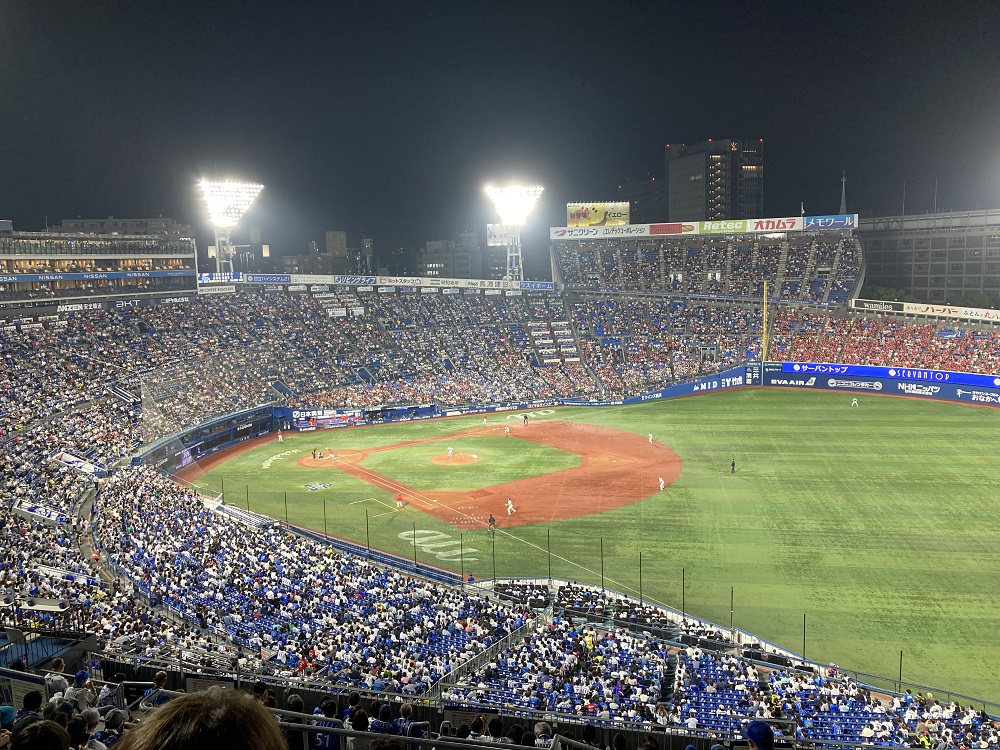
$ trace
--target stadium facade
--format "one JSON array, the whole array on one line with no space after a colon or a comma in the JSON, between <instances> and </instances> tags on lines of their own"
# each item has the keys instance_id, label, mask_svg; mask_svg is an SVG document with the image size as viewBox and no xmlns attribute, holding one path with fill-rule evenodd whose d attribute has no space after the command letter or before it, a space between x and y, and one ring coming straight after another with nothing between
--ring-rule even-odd
<instances>
[{"instance_id":1,"label":"stadium facade","mask_svg":"<svg viewBox=\"0 0 1000 750\"><path fill-rule=\"evenodd\" d=\"M932 303L944 303L971 292L1000 297L1000 210L973 211L878 217L859 220L858 235L864 241L867 262L865 283L902 290Z\"/></svg>"},{"instance_id":2,"label":"stadium facade","mask_svg":"<svg viewBox=\"0 0 1000 750\"><path fill-rule=\"evenodd\" d=\"M85 231L6 232L0 236L0 306L23 307L62 299L119 297L163 293L182 293L196 291L197 251L195 240L189 236L172 236L180 230L163 226L165 234L157 233L159 228L147 227L150 233L133 235L113 233L96 234Z\"/></svg>"}]
</instances>

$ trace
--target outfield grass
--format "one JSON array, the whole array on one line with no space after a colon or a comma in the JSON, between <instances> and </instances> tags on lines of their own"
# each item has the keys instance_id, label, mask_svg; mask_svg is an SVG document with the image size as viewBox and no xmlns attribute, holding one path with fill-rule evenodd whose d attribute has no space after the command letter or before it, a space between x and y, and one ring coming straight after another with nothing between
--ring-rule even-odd
<instances>
[{"instance_id":1,"label":"outfield grass","mask_svg":"<svg viewBox=\"0 0 1000 750\"><path fill-rule=\"evenodd\" d=\"M805 614L807 656L886 676L897 676L903 650L903 678L990 700L1000 700L1000 647L994 639L1000 605L1000 519L994 445L1000 414L993 410L911 399L860 397L861 407L851 409L849 394L753 389L626 407L560 409L546 418L597 424L654 436L674 449L685 462L681 478L664 492L604 514L537 526L500 529L493 548L484 530L464 531L465 560L437 564L485 578L498 575L551 575L600 584L602 547L606 586L637 594L642 553L642 595L728 626L732 592L735 624L773 642L801 652ZM415 550L407 535L414 527L460 536L456 529L411 507L396 514L392 495L335 470L300 468L294 459L316 447L363 448L449 434L481 424L481 418L460 418L286 436L284 443L259 446L219 466L198 481L208 492L219 493L224 477L227 501L244 505L247 487L253 510L284 518L287 491L289 521L322 530L325 522L330 533L410 557ZM377 469L400 478L420 472L409 456L401 466ZM288 450L302 450L262 469L265 459ZM309 492L305 484L330 481L329 489ZM417 550L419 560L437 563L433 556ZM736 459L737 474L730 476L730 458Z\"/></svg>"}]
</instances>

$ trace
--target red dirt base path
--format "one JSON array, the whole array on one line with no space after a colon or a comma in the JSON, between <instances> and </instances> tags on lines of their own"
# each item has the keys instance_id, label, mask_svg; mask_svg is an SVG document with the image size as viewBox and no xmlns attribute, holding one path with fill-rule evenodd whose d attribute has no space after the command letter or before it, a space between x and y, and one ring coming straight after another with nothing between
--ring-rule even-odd
<instances>
[{"instance_id":1,"label":"red dirt base path","mask_svg":"<svg viewBox=\"0 0 1000 750\"><path fill-rule=\"evenodd\" d=\"M297 461L304 466L323 466L342 471L394 494L402 494L406 502L457 528L482 527L492 512L500 526L509 527L579 517L599 513L638 501L659 491L659 477L667 487L681 475L682 461L672 449L655 440L651 443L643 436L611 428L558 421L537 420L525 425L511 425L512 434L519 438L580 455L582 459L579 467L464 492L418 490L360 465L368 454L420 443L441 441L443 435L366 450L336 454L336 461L314 461L309 455ZM464 431L446 437L454 441L465 435L493 435L502 433L503 427L488 426ZM450 463L465 463L472 458L466 454L456 454ZM444 455L433 458L434 463L446 463L450 460ZM506 500L510 497L515 511L508 514Z\"/></svg>"},{"instance_id":2,"label":"red dirt base path","mask_svg":"<svg viewBox=\"0 0 1000 750\"><path fill-rule=\"evenodd\" d=\"M555 521L600 513L632 503L654 494L659 490L659 476L668 487L681 475L682 460L671 448L655 440L650 444L647 437L611 428L552 420L534 420L527 424L510 424L511 434L519 438L581 455L580 467L464 492L418 490L359 465L368 454L421 443L459 438L463 435L497 435L503 433L503 426L486 426L448 435L403 442L363 451L349 450L335 454L335 459L312 459L309 454L297 460L300 465L343 471L384 490L404 496L406 503L420 509L457 528L484 527L491 512L496 518L499 526L508 527ZM189 482L232 457L264 442L276 442L273 435L241 444L233 449L216 454L177 473L174 477ZM508 515L505 507L509 496L517 512Z\"/></svg>"}]
</instances>

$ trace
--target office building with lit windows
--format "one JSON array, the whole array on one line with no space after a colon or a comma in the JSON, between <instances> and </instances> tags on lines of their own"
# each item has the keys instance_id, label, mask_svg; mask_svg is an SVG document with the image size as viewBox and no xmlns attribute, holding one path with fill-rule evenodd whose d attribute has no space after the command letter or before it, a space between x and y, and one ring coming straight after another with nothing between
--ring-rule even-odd
<instances>
[{"instance_id":1,"label":"office building with lit windows","mask_svg":"<svg viewBox=\"0 0 1000 750\"><path fill-rule=\"evenodd\" d=\"M763 140L710 140L693 145L669 144L665 147L665 184L668 221L718 220L763 217Z\"/></svg>"}]
</instances>

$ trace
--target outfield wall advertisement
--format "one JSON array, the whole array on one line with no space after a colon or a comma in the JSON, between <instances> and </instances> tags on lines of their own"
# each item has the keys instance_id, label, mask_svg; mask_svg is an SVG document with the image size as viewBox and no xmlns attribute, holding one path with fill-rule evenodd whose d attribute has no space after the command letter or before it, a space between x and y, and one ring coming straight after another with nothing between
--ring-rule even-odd
<instances>
[{"instance_id":1,"label":"outfield wall advertisement","mask_svg":"<svg viewBox=\"0 0 1000 750\"><path fill-rule=\"evenodd\" d=\"M1000 406L1000 378L988 375L907 368L892 368L856 365L839 365L804 363L764 363L761 374L761 385L768 386L850 391L854 394L891 395L938 399Z\"/></svg>"},{"instance_id":2,"label":"outfield wall advertisement","mask_svg":"<svg viewBox=\"0 0 1000 750\"><path fill-rule=\"evenodd\" d=\"M642 403L654 400L664 399L730 389L747 385L746 368L739 367L692 381L673 385L654 392L643 394L625 399L623 403L628 404Z\"/></svg>"},{"instance_id":3,"label":"outfield wall advertisement","mask_svg":"<svg viewBox=\"0 0 1000 750\"><path fill-rule=\"evenodd\" d=\"M543 291L555 291L554 282L487 279L461 279L402 276L296 274L257 274L235 272L223 274L199 273L198 284L238 283L271 285L300 288L306 284L314 291L313 287L330 285L356 287L358 291L365 291L365 287L412 287L488 289ZM211 293L203 290L199 286L199 293ZM207 290L214 288L208 285Z\"/></svg>"},{"instance_id":4,"label":"outfield wall advertisement","mask_svg":"<svg viewBox=\"0 0 1000 750\"><path fill-rule=\"evenodd\" d=\"M575 240L638 237L751 234L796 232L841 231L854 229L857 224L857 215L803 216L704 221L674 222L663 223L592 226L582 225L550 228L550 240Z\"/></svg>"},{"instance_id":5,"label":"outfield wall advertisement","mask_svg":"<svg viewBox=\"0 0 1000 750\"><path fill-rule=\"evenodd\" d=\"M851 301L851 307L856 310L900 313L912 315L944 317L948 318L989 322L1000 322L1000 310L993 309L905 302L872 300L857 298Z\"/></svg>"}]
</instances>

